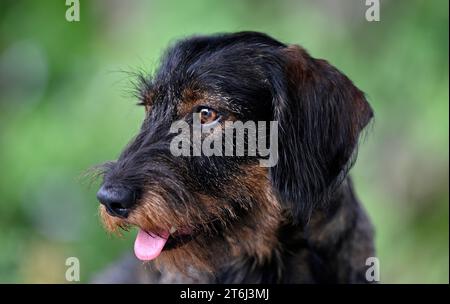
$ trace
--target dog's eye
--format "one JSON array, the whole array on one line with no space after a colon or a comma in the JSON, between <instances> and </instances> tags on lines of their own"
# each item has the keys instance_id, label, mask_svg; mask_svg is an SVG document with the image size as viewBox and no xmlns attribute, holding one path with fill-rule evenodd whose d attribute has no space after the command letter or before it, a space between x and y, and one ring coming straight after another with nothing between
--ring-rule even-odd
<instances>
[{"instance_id":1,"label":"dog's eye","mask_svg":"<svg viewBox=\"0 0 450 304\"><path fill-rule=\"evenodd\" d=\"M203 108L199 110L198 115L199 115L199 119L202 125L207 125L215 122L219 120L221 118L220 117L217 112L212 109L208 108Z\"/></svg>"}]
</instances>

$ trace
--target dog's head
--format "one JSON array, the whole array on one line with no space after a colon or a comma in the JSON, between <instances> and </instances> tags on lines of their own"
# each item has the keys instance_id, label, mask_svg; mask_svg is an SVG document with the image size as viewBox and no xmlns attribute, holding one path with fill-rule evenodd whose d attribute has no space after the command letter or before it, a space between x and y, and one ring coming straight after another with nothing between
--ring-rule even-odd
<instances>
[{"instance_id":1,"label":"dog's head","mask_svg":"<svg viewBox=\"0 0 450 304\"><path fill-rule=\"evenodd\" d=\"M143 260L157 259L182 268L192 264L212 269L231 255L248 255L260 260L269 257L277 244L277 230L284 221L305 225L312 212L323 204L346 174L351 165L359 134L372 117L372 112L362 92L344 75L325 61L312 58L300 46L288 46L260 33L243 32L239 33L189 38L178 42L167 51L157 72L152 78L142 78L140 89L141 104L145 107L146 116L139 133L121 154L118 160L105 165L103 185L98 193L101 214L106 227L111 231L136 225L140 229L135 244L136 255ZM267 122L262 128L257 130L257 144L252 146L247 137L242 145L244 154L226 154L226 124L236 122ZM268 167L261 166L262 139L271 138L270 121L276 121L277 142L268 144L276 147L277 162ZM224 147L215 148L213 155L196 154L195 131L197 123L200 127L200 138L202 147L225 143ZM237 132L232 132L231 140L233 149L238 149ZM187 127L187 133L178 132L182 126ZM183 135L184 142L176 138ZM245 136L252 133L245 129Z\"/></svg>"}]
</instances>

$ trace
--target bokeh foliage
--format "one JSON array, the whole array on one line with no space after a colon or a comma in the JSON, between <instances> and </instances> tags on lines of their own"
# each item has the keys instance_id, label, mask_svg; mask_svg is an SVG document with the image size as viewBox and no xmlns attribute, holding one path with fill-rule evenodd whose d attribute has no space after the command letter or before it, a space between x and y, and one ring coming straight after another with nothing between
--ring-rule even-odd
<instances>
[{"instance_id":1,"label":"bokeh foliage","mask_svg":"<svg viewBox=\"0 0 450 304\"><path fill-rule=\"evenodd\" d=\"M448 0L422 1L381 1L381 21L368 23L364 18L364 1L236 1L125 1L115 0L81 1L81 22L70 23L65 20L65 1L28 1L0 1L0 171L0 282L64 282L65 258L77 256L81 263L81 278L84 282L123 253L131 250L134 232L126 234L123 239L107 236L98 221L95 194L98 182L91 183L82 177L85 170L94 164L113 159L136 132L143 117L143 110L133 105L136 101L130 92L134 71L153 71L163 49L173 40L190 34L245 30L265 31L282 41L301 44L316 57L325 58L347 74L367 95L375 111L376 118L360 148L358 161L352 172L359 196L373 220L377 235L377 253L381 262L381 281L399 283L422 282L448 282L449 267L448 208L448 121Z\"/></svg>"}]
</instances>

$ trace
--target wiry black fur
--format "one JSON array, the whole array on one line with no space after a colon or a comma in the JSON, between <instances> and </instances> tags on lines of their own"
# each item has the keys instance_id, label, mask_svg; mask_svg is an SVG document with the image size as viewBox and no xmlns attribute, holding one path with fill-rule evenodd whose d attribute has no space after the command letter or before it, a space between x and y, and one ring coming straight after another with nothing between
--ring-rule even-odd
<instances>
[{"instance_id":1,"label":"wiry black fur","mask_svg":"<svg viewBox=\"0 0 450 304\"><path fill-rule=\"evenodd\" d=\"M128 187L139 194L143 187L153 183L165 188L165 199L170 207L179 210L192 210L193 193L202 193L221 200L227 199L220 190L224 184L231 183L242 164L255 164L257 159L250 157L173 157L169 151L169 143L174 134L167 133L171 123L184 117L178 117L177 109L185 89L201 91L220 101L220 107L216 109L226 117L231 115L242 121L278 120L279 124L279 163L269 171L272 186L287 216L276 232L281 247L274 249L273 258L262 265L251 255L227 262L212 278L209 274L198 274L197 281L228 282L364 282L364 260L373 254L371 226L353 193L351 184L347 176L357 144L359 134L372 117L372 112L363 95L346 76L324 61L312 58L302 49L288 46L262 33L242 32L240 33L192 37L178 42L166 52L155 76L141 79L140 94L142 104L151 107L139 133L116 161L105 168L104 183L114 183ZM251 216L251 206L256 205L244 193L241 199L230 203L241 216ZM146 273L149 281L168 282L191 278L158 272ZM126 266L136 276L143 271L136 266ZM199 214L206 211L198 209Z\"/></svg>"}]
</instances>

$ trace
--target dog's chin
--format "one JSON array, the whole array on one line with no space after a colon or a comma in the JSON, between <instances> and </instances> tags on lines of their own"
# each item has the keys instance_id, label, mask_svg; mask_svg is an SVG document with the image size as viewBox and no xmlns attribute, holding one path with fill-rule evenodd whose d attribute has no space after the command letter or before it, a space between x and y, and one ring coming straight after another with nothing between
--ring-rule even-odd
<instances>
[{"instance_id":1,"label":"dog's chin","mask_svg":"<svg viewBox=\"0 0 450 304\"><path fill-rule=\"evenodd\" d=\"M158 268L186 273L193 269L203 272L214 273L223 262L225 256L222 242L217 242L212 238L208 237L209 245L205 247L205 236L200 235L187 241L181 241L181 242L174 240L173 247L164 249L158 257L153 261Z\"/></svg>"},{"instance_id":2,"label":"dog's chin","mask_svg":"<svg viewBox=\"0 0 450 304\"><path fill-rule=\"evenodd\" d=\"M225 254L224 241L216 234L212 235L203 231L186 227L176 229L172 231L156 228L145 227L129 220L115 217L110 215L103 206L100 206L100 215L103 225L108 232L121 236L123 231L128 231L134 228L138 230L134 246L134 252L137 258L145 263L152 262L159 268L176 270L185 273L193 268L211 273L215 271Z\"/></svg>"},{"instance_id":3,"label":"dog's chin","mask_svg":"<svg viewBox=\"0 0 450 304\"><path fill-rule=\"evenodd\" d=\"M230 252L226 242L219 235L212 235L198 231L188 234L180 232L176 232L168 236L162 235L156 236L151 233L139 229L134 248L136 257L145 263L152 263L161 271L166 270L174 272L179 272L188 275L192 271L214 274L218 269L226 260ZM142 242L149 242L143 245Z\"/></svg>"}]
</instances>

